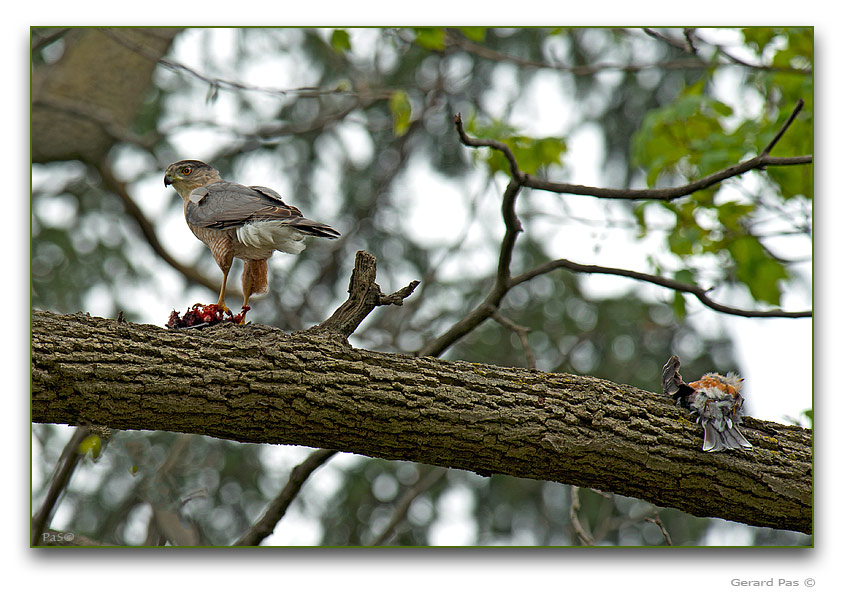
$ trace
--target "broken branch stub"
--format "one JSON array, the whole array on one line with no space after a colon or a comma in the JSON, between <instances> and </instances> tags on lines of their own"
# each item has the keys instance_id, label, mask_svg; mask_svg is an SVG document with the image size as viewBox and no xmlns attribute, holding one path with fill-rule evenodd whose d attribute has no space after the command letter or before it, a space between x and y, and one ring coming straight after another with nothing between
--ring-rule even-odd
<instances>
[{"instance_id":1,"label":"broken branch stub","mask_svg":"<svg viewBox=\"0 0 844 594\"><path fill-rule=\"evenodd\" d=\"M361 250L357 252L348 290L349 298L335 310L333 314L325 321L303 332L313 334L325 334L338 336L345 340L351 335L375 307L382 305L402 305L405 298L409 297L418 285L420 281L413 281L405 287L386 296L375 281L377 268L375 256L365 251Z\"/></svg>"}]
</instances>

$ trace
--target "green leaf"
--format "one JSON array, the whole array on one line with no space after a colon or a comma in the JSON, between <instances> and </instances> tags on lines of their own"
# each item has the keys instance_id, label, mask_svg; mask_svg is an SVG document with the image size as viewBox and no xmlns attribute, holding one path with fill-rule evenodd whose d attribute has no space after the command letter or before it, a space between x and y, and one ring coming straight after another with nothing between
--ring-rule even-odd
<instances>
[{"instance_id":1,"label":"green leaf","mask_svg":"<svg viewBox=\"0 0 844 594\"><path fill-rule=\"evenodd\" d=\"M675 290L672 306L674 313L676 318L680 321L684 320L686 316L686 311L685 294Z\"/></svg>"},{"instance_id":2,"label":"green leaf","mask_svg":"<svg viewBox=\"0 0 844 594\"><path fill-rule=\"evenodd\" d=\"M686 227L676 226L668 237L668 244L672 252L680 256L685 256L692 255L695 251L696 246L698 245L701 237L698 229L690 227Z\"/></svg>"},{"instance_id":3,"label":"green leaf","mask_svg":"<svg viewBox=\"0 0 844 594\"><path fill-rule=\"evenodd\" d=\"M717 207L717 215L719 220L724 227L733 231L742 231L740 220L755 211L756 206L752 204L744 204L733 201L728 201Z\"/></svg>"},{"instance_id":4,"label":"green leaf","mask_svg":"<svg viewBox=\"0 0 844 594\"><path fill-rule=\"evenodd\" d=\"M344 29L336 29L331 33L330 43L331 47L338 53L344 53L351 50L351 46L349 33Z\"/></svg>"},{"instance_id":5,"label":"green leaf","mask_svg":"<svg viewBox=\"0 0 844 594\"><path fill-rule=\"evenodd\" d=\"M727 117L733 115L733 109L728 105L722 102L715 100L711 100L709 103L715 113L721 116Z\"/></svg>"},{"instance_id":6,"label":"green leaf","mask_svg":"<svg viewBox=\"0 0 844 594\"><path fill-rule=\"evenodd\" d=\"M690 270L685 268L679 270L674 273L674 279L679 282L687 284L696 284L695 274Z\"/></svg>"},{"instance_id":7,"label":"green leaf","mask_svg":"<svg viewBox=\"0 0 844 594\"><path fill-rule=\"evenodd\" d=\"M566 153L567 147L565 138L559 137L552 137L534 138L522 135L516 134L516 129L505 122L498 120L481 125L472 117L466 125L467 132L476 138L493 139L501 141L509 147L522 171L533 175L542 167L562 164L562 156ZM493 149L489 151L486 161L492 173L500 171L509 174L510 170L508 162L501 152Z\"/></svg>"},{"instance_id":8,"label":"green leaf","mask_svg":"<svg viewBox=\"0 0 844 594\"><path fill-rule=\"evenodd\" d=\"M638 230L636 238L641 239L645 237L647 232L646 213L645 213L648 203L643 201L635 205L633 209L633 214L636 221Z\"/></svg>"},{"instance_id":9,"label":"green leaf","mask_svg":"<svg viewBox=\"0 0 844 594\"><path fill-rule=\"evenodd\" d=\"M520 169L525 172L532 175L536 173L541 167L561 163L561 159L566 150L566 144L564 138L552 137L538 138L536 139L524 136L512 136L501 140L509 146L515 157ZM506 169L509 171L509 164Z\"/></svg>"},{"instance_id":10,"label":"green leaf","mask_svg":"<svg viewBox=\"0 0 844 594\"><path fill-rule=\"evenodd\" d=\"M678 291L676 291L674 295L672 307L678 320L683 320L685 317L687 312L686 308L685 293ZM690 269L682 269L674 272L674 279L679 282L686 284L695 284L695 275Z\"/></svg>"},{"instance_id":11,"label":"green leaf","mask_svg":"<svg viewBox=\"0 0 844 594\"><path fill-rule=\"evenodd\" d=\"M102 440L98 435L90 434L78 445L78 453L82 455L90 454L94 460L98 458L102 448Z\"/></svg>"},{"instance_id":12,"label":"green leaf","mask_svg":"<svg viewBox=\"0 0 844 594\"><path fill-rule=\"evenodd\" d=\"M732 115L734 111L730 105L703 94L705 90L704 78L687 88L675 102L651 111L644 119L642 125L633 137L631 145L632 160L636 165L644 167L648 186L654 187L662 175L674 173L690 179L708 174L735 163L752 150L753 137L749 137L743 130L741 134L726 134L721 120Z\"/></svg>"},{"instance_id":13,"label":"green leaf","mask_svg":"<svg viewBox=\"0 0 844 594\"><path fill-rule=\"evenodd\" d=\"M779 283L789 278L788 272L782 264L769 255L756 237L750 236L743 236L731 241L727 247L736 265L736 279L747 286L754 299L775 305L780 305L781 291Z\"/></svg>"},{"instance_id":14,"label":"green leaf","mask_svg":"<svg viewBox=\"0 0 844 594\"><path fill-rule=\"evenodd\" d=\"M396 136L401 136L405 134L410 126L411 116L411 105L407 93L401 90L397 90L390 95L389 102L389 108L393 118L393 131Z\"/></svg>"},{"instance_id":15,"label":"green leaf","mask_svg":"<svg viewBox=\"0 0 844 594\"><path fill-rule=\"evenodd\" d=\"M741 30L744 38L744 42L755 50L757 54L761 55L766 47L777 37L781 35L782 29L778 28L762 27L749 27Z\"/></svg>"},{"instance_id":16,"label":"green leaf","mask_svg":"<svg viewBox=\"0 0 844 594\"><path fill-rule=\"evenodd\" d=\"M445 49L445 30L442 28L415 28L416 36L415 42L426 49L437 51L441 51Z\"/></svg>"},{"instance_id":17,"label":"green leaf","mask_svg":"<svg viewBox=\"0 0 844 594\"><path fill-rule=\"evenodd\" d=\"M469 39L476 42L480 42L484 41L486 34L487 27L459 27L458 29Z\"/></svg>"}]
</instances>

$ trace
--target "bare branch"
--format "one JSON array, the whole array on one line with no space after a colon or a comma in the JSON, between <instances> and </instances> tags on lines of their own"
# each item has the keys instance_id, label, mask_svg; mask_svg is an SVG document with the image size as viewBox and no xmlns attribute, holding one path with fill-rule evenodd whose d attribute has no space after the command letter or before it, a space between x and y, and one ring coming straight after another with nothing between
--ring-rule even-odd
<instances>
[{"instance_id":1,"label":"bare branch","mask_svg":"<svg viewBox=\"0 0 844 594\"><path fill-rule=\"evenodd\" d=\"M405 493L397 505L388 524L372 542L371 546L381 546L388 540L397 526L406 516L412 503L418 496L431 488L441 479L446 475L447 469L442 467L438 467L431 470L417 481L412 488Z\"/></svg>"},{"instance_id":2,"label":"bare branch","mask_svg":"<svg viewBox=\"0 0 844 594\"><path fill-rule=\"evenodd\" d=\"M516 333L525 352L526 362L527 368L536 369L536 360L529 342L528 333L530 329L527 327L519 325L502 314L499 309L493 307L492 318L506 328Z\"/></svg>"},{"instance_id":3,"label":"bare branch","mask_svg":"<svg viewBox=\"0 0 844 594\"><path fill-rule=\"evenodd\" d=\"M736 308L720 304L708 297L708 291L696 285L685 283L655 275L630 270L593 265L579 264L563 258L548 262L522 274L512 278L510 282L512 287L559 268L563 268L582 273L603 274L626 277L665 287L679 292L692 294L702 303L711 309L724 313L744 317L803 318L812 316L812 311L788 311L778 310L758 311Z\"/></svg>"},{"instance_id":4,"label":"bare branch","mask_svg":"<svg viewBox=\"0 0 844 594\"><path fill-rule=\"evenodd\" d=\"M666 528L659 515L658 511L655 508L654 511L653 516L645 518L646 521L653 523L658 526L662 534L664 539L667 546L673 546L672 540Z\"/></svg>"},{"instance_id":5,"label":"bare branch","mask_svg":"<svg viewBox=\"0 0 844 594\"><path fill-rule=\"evenodd\" d=\"M511 177L502 201L502 214L506 228L502 244L494 287L482 304L421 350L420 354L437 356L452 344L464 336L496 311L501 301L510 288L535 276L563 267L580 272L609 274L637 279L694 295L705 305L719 312L746 317L781 317L794 318L811 316L811 311L789 312L778 310L759 312L725 306L709 298L706 290L696 286L653 275L628 270L579 264L563 259L547 263L516 277L511 277L510 264L517 235L522 229L515 212L515 200L522 186L554 192L596 196L601 198L671 200L690 194L750 170L772 165L791 165L812 163L812 156L774 158L767 154L793 122L803 105L802 99L775 137L762 153L753 158L685 185L672 188L637 190L601 188L545 181L533 177L521 171L513 153L507 145L497 140L472 138L466 133L460 113L454 116L454 123L462 143L473 148L486 147L501 151L509 164Z\"/></svg>"},{"instance_id":6,"label":"bare branch","mask_svg":"<svg viewBox=\"0 0 844 594\"><path fill-rule=\"evenodd\" d=\"M502 239L498 263L498 268L493 288L481 304L452 326L448 331L425 346L417 354L423 356L439 356L452 344L467 334L492 315L498 308L503 298L509 290L510 266L517 236L522 230L521 224L515 212L515 201L521 186L515 179L511 179L505 191L502 202L502 213L505 223L505 234Z\"/></svg>"},{"instance_id":7,"label":"bare branch","mask_svg":"<svg viewBox=\"0 0 844 594\"><path fill-rule=\"evenodd\" d=\"M594 542L592 538L587 532L581 523L578 513L581 506L579 498L579 487L572 485L570 491L571 500L569 513L571 526L580 541L582 545L590 546L594 546Z\"/></svg>"},{"instance_id":8,"label":"bare branch","mask_svg":"<svg viewBox=\"0 0 844 594\"><path fill-rule=\"evenodd\" d=\"M668 188L646 189L621 189L596 187L542 180L526 174L523 181L523 186L562 194L584 195L607 199L638 200L652 200L671 201L717 184L725 180L742 174L755 169L762 169L768 166L780 166L803 165L813 163L813 155L807 155L787 157L772 157L768 155L759 155L684 185Z\"/></svg>"},{"instance_id":9,"label":"bare branch","mask_svg":"<svg viewBox=\"0 0 844 594\"><path fill-rule=\"evenodd\" d=\"M40 542L51 519L59 498L67 486L73 473L84 454L79 451L80 445L91 432L87 426L78 426L64 448L50 483L47 493L39 511L33 519L31 527L31 545L45 544Z\"/></svg>"},{"instance_id":10,"label":"bare branch","mask_svg":"<svg viewBox=\"0 0 844 594\"><path fill-rule=\"evenodd\" d=\"M463 125L462 115L459 113L454 116L454 123L462 143L467 146L474 147L486 147L495 149L501 152L507 160L510 167L511 177L520 183L525 176L519 168L514 155L509 147L504 143L498 140L492 139L476 139L469 136L466 132Z\"/></svg>"},{"instance_id":11,"label":"bare branch","mask_svg":"<svg viewBox=\"0 0 844 594\"><path fill-rule=\"evenodd\" d=\"M774 137L762 151L759 155L768 155L773 148L785 133L804 106L804 102L802 98L797 101L794 109L778 132Z\"/></svg>"},{"instance_id":12,"label":"bare branch","mask_svg":"<svg viewBox=\"0 0 844 594\"><path fill-rule=\"evenodd\" d=\"M694 42L695 36L695 29L690 27L683 28L683 33L687 43L689 52L697 56L697 49Z\"/></svg>"},{"instance_id":13,"label":"bare branch","mask_svg":"<svg viewBox=\"0 0 844 594\"><path fill-rule=\"evenodd\" d=\"M686 44L665 35L653 29L645 27L643 30L647 35L665 43L668 45L685 53L691 53L691 44ZM688 43L688 35L685 36Z\"/></svg>"},{"instance_id":14,"label":"bare branch","mask_svg":"<svg viewBox=\"0 0 844 594\"><path fill-rule=\"evenodd\" d=\"M572 65L527 59L503 53L473 42L460 34L449 31L448 42L449 46L495 62L507 62L524 68L547 69L570 74L576 76L591 76L604 71L638 72L652 69L671 70L707 69L721 67L739 66L757 70L787 72L797 74L811 74L811 69L775 65L753 64L736 59L717 45L711 44L728 61L707 61L698 56L697 48L692 44L688 34L683 30L690 47L686 48L681 42L676 42L658 34L651 35L689 54L689 58L663 60L659 62L640 64L608 62L601 62L590 64Z\"/></svg>"},{"instance_id":15,"label":"bare branch","mask_svg":"<svg viewBox=\"0 0 844 594\"><path fill-rule=\"evenodd\" d=\"M383 294L375 281L377 268L375 256L362 250L357 252L354 268L350 280L349 291L349 297L327 320L302 332L313 334L330 334L337 335L346 340L375 307L383 305L402 305L404 299L410 296L420 281L413 281L405 287L389 295Z\"/></svg>"},{"instance_id":16,"label":"bare branch","mask_svg":"<svg viewBox=\"0 0 844 594\"><path fill-rule=\"evenodd\" d=\"M784 166L808 164L813 162L812 155L785 157L770 157L768 153L789 127L803 106L803 101L799 100L793 112L775 137L763 151L757 156L684 185L668 188L646 189L623 189L596 187L549 181L533 177L521 171L513 154L509 147L501 141L486 139L473 139L466 133L460 114L455 115L454 122L462 143L471 147L488 147L501 151L510 165L511 177L523 186L562 194L585 195L608 199L640 200L644 199L670 201L693 193L754 169L762 169L768 166Z\"/></svg>"},{"instance_id":17,"label":"bare branch","mask_svg":"<svg viewBox=\"0 0 844 594\"><path fill-rule=\"evenodd\" d=\"M233 546L256 546L273 532L277 524L283 517L292 502L298 494L303 485L310 475L329 460L338 451L327 449L320 449L313 452L301 463L292 470L287 483L277 497L270 503L268 508L260 520L253 525L243 536L235 542Z\"/></svg>"}]
</instances>

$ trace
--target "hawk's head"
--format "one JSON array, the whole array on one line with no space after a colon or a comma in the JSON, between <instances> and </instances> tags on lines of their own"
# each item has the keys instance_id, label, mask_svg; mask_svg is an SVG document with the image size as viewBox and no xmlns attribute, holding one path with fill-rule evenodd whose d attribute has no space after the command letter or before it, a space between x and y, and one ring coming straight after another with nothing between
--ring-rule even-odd
<instances>
[{"instance_id":1,"label":"hawk's head","mask_svg":"<svg viewBox=\"0 0 844 594\"><path fill-rule=\"evenodd\" d=\"M195 160L182 160L168 166L165 172L164 181L165 186L172 185L181 196L186 200L192 190L216 181L220 181L221 178L218 171L209 165L201 161Z\"/></svg>"}]
</instances>

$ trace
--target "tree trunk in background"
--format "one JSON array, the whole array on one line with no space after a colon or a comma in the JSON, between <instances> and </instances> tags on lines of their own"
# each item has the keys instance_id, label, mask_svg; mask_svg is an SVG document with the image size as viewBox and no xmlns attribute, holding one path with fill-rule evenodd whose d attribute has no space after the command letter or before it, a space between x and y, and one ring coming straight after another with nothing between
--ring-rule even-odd
<instances>
[{"instance_id":1,"label":"tree trunk in background","mask_svg":"<svg viewBox=\"0 0 844 594\"><path fill-rule=\"evenodd\" d=\"M100 162L117 139L126 139L141 105L158 61L167 51L180 28L118 28L114 29L72 28L61 34L60 30L52 32L65 43L63 54L56 62L35 67L32 76L32 162L45 162L78 159L92 164ZM51 30L33 29L33 43L51 34Z\"/></svg>"},{"instance_id":2,"label":"tree trunk in background","mask_svg":"<svg viewBox=\"0 0 844 594\"><path fill-rule=\"evenodd\" d=\"M175 330L86 316L34 312L32 320L32 421L42 423L95 424L117 429L160 430L200 434L245 442L301 445L342 450L367 456L412 461L468 470L484 475L496 473L583 486L639 498L700 516L716 516L753 525L812 532L812 431L748 419L745 434L755 447L751 452L702 453L700 427L663 396L594 378L354 349L328 336L293 334L254 324L242 327L227 324L203 329Z\"/></svg>"}]
</instances>

